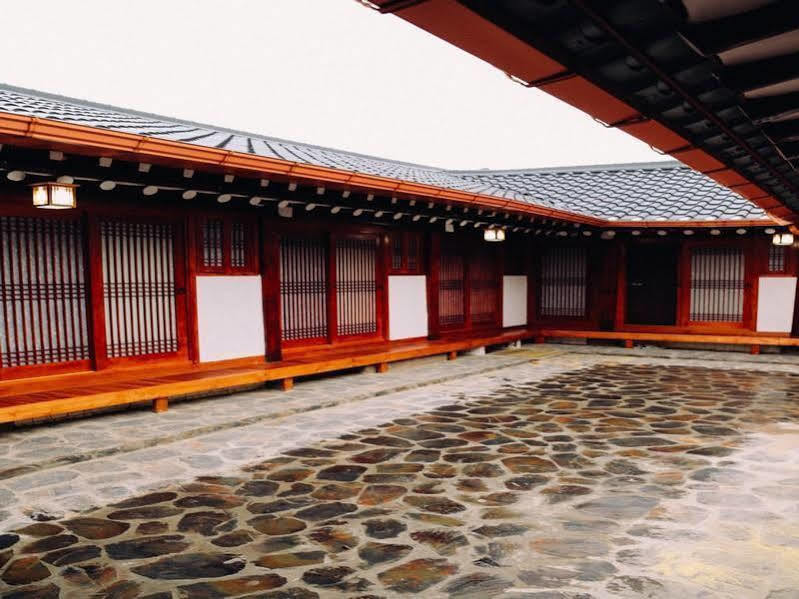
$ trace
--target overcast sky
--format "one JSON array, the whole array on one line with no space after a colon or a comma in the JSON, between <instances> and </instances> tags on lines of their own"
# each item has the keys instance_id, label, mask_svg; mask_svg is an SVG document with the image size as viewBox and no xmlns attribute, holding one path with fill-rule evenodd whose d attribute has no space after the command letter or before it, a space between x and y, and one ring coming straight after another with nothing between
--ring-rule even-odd
<instances>
[{"instance_id":1,"label":"overcast sky","mask_svg":"<svg viewBox=\"0 0 799 599\"><path fill-rule=\"evenodd\" d=\"M0 38L0 82L257 133L446 168L517 168L657 160L661 158L644 144L620 132L606 129L584 114L540 92L514 84L498 70L393 16L378 14L350 0L137 0L128 2L41 0L33 2L3 2L2 18L6 25Z\"/></svg>"}]
</instances>

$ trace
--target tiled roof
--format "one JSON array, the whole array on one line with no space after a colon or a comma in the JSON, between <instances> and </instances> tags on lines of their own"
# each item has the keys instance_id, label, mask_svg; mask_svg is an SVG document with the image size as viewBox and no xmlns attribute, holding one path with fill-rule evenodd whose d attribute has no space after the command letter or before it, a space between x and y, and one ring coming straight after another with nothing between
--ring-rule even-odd
<instances>
[{"instance_id":1,"label":"tiled roof","mask_svg":"<svg viewBox=\"0 0 799 599\"><path fill-rule=\"evenodd\" d=\"M556 200L567 210L609 220L632 221L681 221L752 220L769 219L764 211L732 191L698 172L675 161L645 163L506 171L464 171L455 173L462 178L536 197L544 202Z\"/></svg>"},{"instance_id":2,"label":"tiled roof","mask_svg":"<svg viewBox=\"0 0 799 599\"><path fill-rule=\"evenodd\" d=\"M674 163L514 171L450 171L221 128L4 85L0 85L0 112L5 112L245 153L430 185L453 190L482 194L595 217L625 220L723 220L768 218L761 210L736 194L698 173Z\"/></svg>"}]
</instances>

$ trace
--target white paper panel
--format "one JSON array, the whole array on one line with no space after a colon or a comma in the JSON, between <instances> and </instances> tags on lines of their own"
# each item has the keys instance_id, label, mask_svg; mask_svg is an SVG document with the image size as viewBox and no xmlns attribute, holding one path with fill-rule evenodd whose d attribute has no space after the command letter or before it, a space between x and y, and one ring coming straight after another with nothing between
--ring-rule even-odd
<instances>
[{"instance_id":1,"label":"white paper panel","mask_svg":"<svg viewBox=\"0 0 799 599\"><path fill-rule=\"evenodd\" d=\"M265 344L262 299L261 276L202 276L197 278L198 329L199 337L200 361L208 362L248 357L261 356L265 355Z\"/></svg>"},{"instance_id":2,"label":"white paper panel","mask_svg":"<svg viewBox=\"0 0 799 599\"><path fill-rule=\"evenodd\" d=\"M503 327L513 327L526 325L528 321L527 308L527 276L503 276Z\"/></svg>"},{"instance_id":3,"label":"white paper panel","mask_svg":"<svg viewBox=\"0 0 799 599\"><path fill-rule=\"evenodd\" d=\"M762 332L769 332L790 333L792 328L797 281L797 277L760 277L759 284L757 318L757 331Z\"/></svg>"},{"instance_id":4,"label":"white paper panel","mask_svg":"<svg viewBox=\"0 0 799 599\"><path fill-rule=\"evenodd\" d=\"M426 281L426 276L389 276L389 339L393 340L423 337L428 336L428 319Z\"/></svg>"}]
</instances>

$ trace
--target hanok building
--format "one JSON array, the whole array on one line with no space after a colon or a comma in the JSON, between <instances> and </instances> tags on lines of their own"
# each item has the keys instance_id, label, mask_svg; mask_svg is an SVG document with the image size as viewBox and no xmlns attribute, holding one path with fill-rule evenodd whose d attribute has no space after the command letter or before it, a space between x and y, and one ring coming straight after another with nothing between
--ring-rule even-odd
<instances>
[{"instance_id":1,"label":"hanok building","mask_svg":"<svg viewBox=\"0 0 799 599\"><path fill-rule=\"evenodd\" d=\"M766 85L774 70L758 67L768 49L711 62L700 51L720 51L749 29L693 23L670 2L608 2L600 15L585 2L374 1L371 5L392 12L490 61L527 85L544 89L683 162L511 171L448 171L281 140L10 87L0 87L0 423L142 401L164 409L168 398L280 380L288 389L295 377L369 365L384 370L391 361L426 355L446 354L521 340L571 337L622 341L716 343L749 347L799 345L795 307L798 262L790 233L799 208L796 173L790 160L797 121L770 118L797 103L795 95L742 95L754 79ZM770 20L754 19L749 24L765 29Z\"/></svg>"}]
</instances>

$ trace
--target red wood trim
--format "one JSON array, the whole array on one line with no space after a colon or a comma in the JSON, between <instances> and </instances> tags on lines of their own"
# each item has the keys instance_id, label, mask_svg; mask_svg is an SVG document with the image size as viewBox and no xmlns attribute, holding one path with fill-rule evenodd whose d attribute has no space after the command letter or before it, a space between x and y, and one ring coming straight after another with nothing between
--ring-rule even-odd
<instances>
[{"instance_id":1,"label":"red wood trim","mask_svg":"<svg viewBox=\"0 0 799 599\"><path fill-rule=\"evenodd\" d=\"M437 232L428 234L429 243L428 267L427 269L428 275L426 281L427 297L428 319L428 336L432 339L437 339L441 337L441 330L439 314L439 296L441 253L441 234Z\"/></svg>"},{"instance_id":2,"label":"red wood trim","mask_svg":"<svg viewBox=\"0 0 799 599\"><path fill-rule=\"evenodd\" d=\"M185 267L187 274L186 280L187 312L187 327L188 357L196 365L200 360L198 303L197 286L197 271L196 267L198 263L197 232L198 221L190 214L186 219L184 228L187 242L186 247Z\"/></svg>"},{"instance_id":3,"label":"red wood trim","mask_svg":"<svg viewBox=\"0 0 799 599\"><path fill-rule=\"evenodd\" d=\"M35 365L0 368L0 381L10 381L20 379L51 376L53 375L76 374L88 372L95 370L92 359L67 362L62 362L51 364L43 364Z\"/></svg>"},{"instance_id":4,"label":"red wood trim","mask_svg":"<svg viewBox=\"0 0 799 599\"><path fill-rule=\"evenodd\" d=\"M628 249L627 244L621 243L617 243L617 256L616 297L614 321L614 329L619 329L623 327L626 321L627 303L627 255Z\"/></svg>"},{"instance_id":5,"label":"red wood trim","mask_svg":"<svg viewBox=\"0 0 799 599\"><path fill-rule=\"evenodd\" d=\"M377 235L376 262L377 271L376 278L376 302L377 332L380 339L387 340L389 336L390 317L389 294L389 245L387 235Z\"/></svg>"},{"instance_id":6,"label":"red wood trim","mask_svg":"<svg viewBox=\"0 0 799 599\"><path fill-rule=\"evenodd\" d=\"M178 350L175 355L179 358L189 359L189 355L188 306L188 286L187 281L188 277L186 253L185 217L174 224L175 235L174 243L175 293L175 304Z\"/></svg>"},{"instance_id":7,"label":"red wood trim","mask_svg":"<svg viewBox=\"0 0 799 599\"><path fill-rule=\"evenodd\" d=\"M280 242L278 234L263 221L262 225L261 264L266 354L268 361L282 361L282 326L280 290Z\"/></svg>"},{"instance_id":8,"label":"red wood trim","mask_svg":"<svg viewBox=\"0 0 799 599\"><path fill-rule=\"evenodd\" d=\"M269 175L285 180L302 180L308 184L329 183L365 190L407 194L411 197L422 196L431 201L477 204L528 214L600 226L604 220L583 215L506 199L337 169L293 162L284 160L166 140L51 120L0 112L0 143L5 142L36 147L44 145L50 148L86 155L108 156L127 160L152 162L177 167L198 166L228 172L237 172L257 177Z\"/></svg>"},{"instance_id":9,"label":"red wood trim","mask_svg":"<svg viewBox=\"0 0 799 599\"><path fill-rule=\"evenodd\" d=\"M94 215L90 215L85 218L86 226L86 235L88 291L89 303L87 314L89 314L89 330L91 347L92 363L94 369L99 370L107 368L109 364L107 349L103 275L102 257L103 253L101 238L100 219Z\"/></svg>"},{"instance_id":10,"label":"red wood trim","mask_svg":"<svg viewBox=\"0 0 799 599\"><path fill-rule=\"evenodd\" d=\"M336 241L339 234L331 232L326 236L327 252L327 320L328 328L327 343L332 344L338 341L337 297L336 288Z\"/></svg>"}]
</instances>

